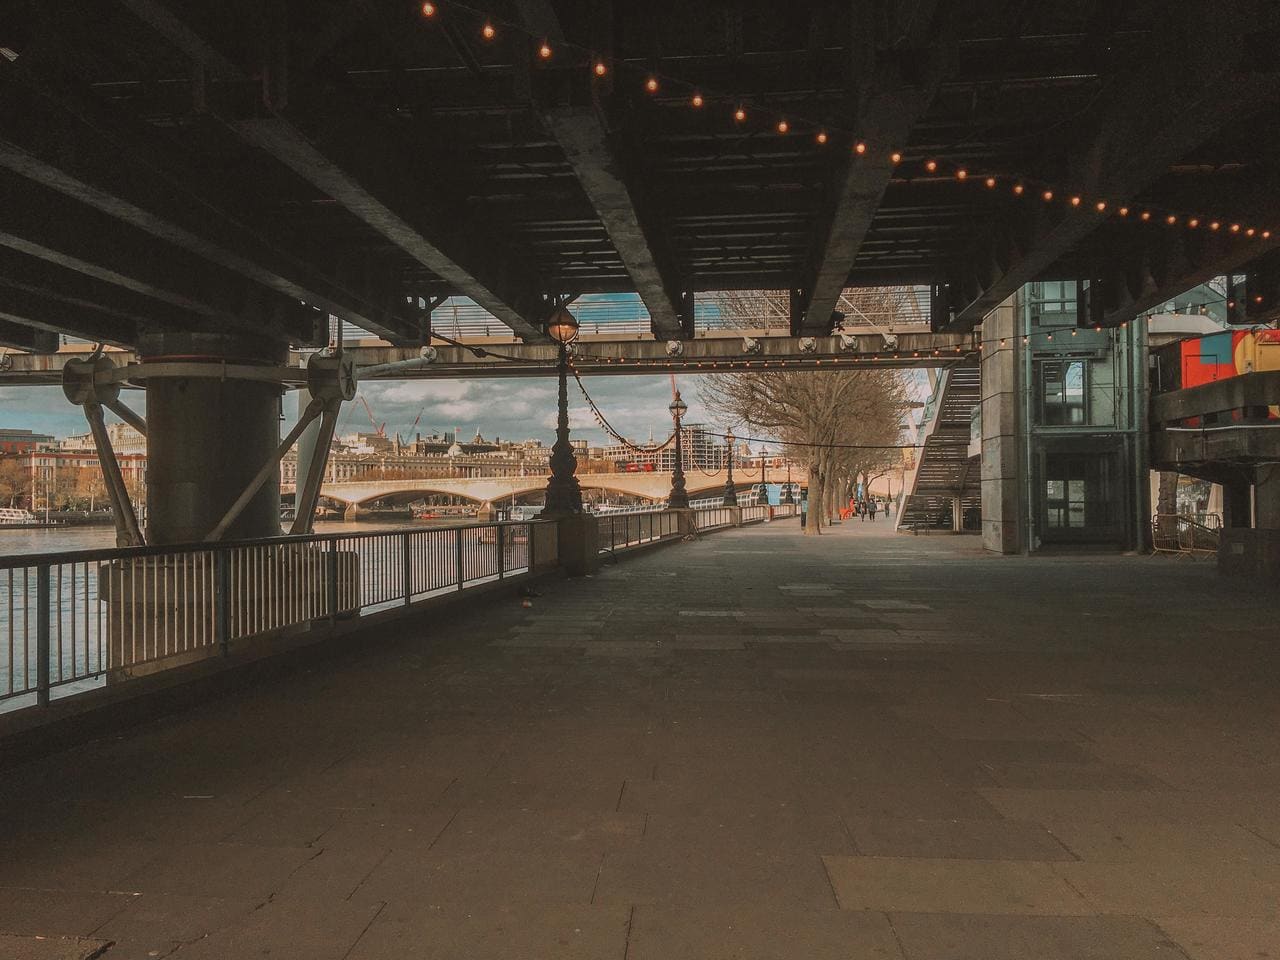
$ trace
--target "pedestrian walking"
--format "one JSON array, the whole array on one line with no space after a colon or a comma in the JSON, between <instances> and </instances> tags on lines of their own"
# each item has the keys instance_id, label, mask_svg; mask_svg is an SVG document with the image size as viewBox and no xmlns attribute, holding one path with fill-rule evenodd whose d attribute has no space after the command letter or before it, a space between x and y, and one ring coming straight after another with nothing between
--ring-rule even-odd
<instances>
[{"instance_id":1,"label":"pedestrian walking","mask_svg":"<svg viewBox=\"0 0 1280 960\"><path fill-rule=\"evenodd\" d=\"M869 503L868 508L870 521L874 522L875 520L877 509L877 501L873 498Z\"/></svg>"}]
</instances>

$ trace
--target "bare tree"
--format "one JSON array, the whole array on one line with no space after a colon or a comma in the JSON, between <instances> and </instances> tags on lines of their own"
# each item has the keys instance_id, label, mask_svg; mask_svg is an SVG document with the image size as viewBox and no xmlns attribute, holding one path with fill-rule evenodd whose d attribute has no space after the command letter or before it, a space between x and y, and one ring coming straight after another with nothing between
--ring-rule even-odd
<instances>
[{"instance_id":1,"label":"bare tree","mask_svg":"<svg viewBox=\"0 0 1280 960\"><path fill-rule=\"evenodd\" d=\"M819 535L847 486L860 475L869 476L896 462L902 415L910 403L907 377L895 369L832 367L830 371L788 371L767 369L706 377L700 387L700 396L712 415L732 425L742 424L784 443L787 454L807 467L809 494L809 519L805 534ZM904 302L901 291L881 288L849 293L883 318L891 317L896 304ZM752 295L735 308L734 298L727 300L726 318L731 326L736 318L745 327L759 311L759 295Z\"/></svg>"}]
</instances>

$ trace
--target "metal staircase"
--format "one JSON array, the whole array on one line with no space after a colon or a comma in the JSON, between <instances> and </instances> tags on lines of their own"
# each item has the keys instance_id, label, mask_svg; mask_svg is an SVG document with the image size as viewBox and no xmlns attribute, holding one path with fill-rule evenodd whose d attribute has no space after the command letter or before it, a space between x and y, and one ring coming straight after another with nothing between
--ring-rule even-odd
<instances>
[{"instance_id":1,"label":"metal staircase","mask_svg":"<svg viewBox=\"0 0 1280 960\"><path fill-rule=\"evenodd\" d=\"M971 412L980 401L980 376L978 365L947 367L940 373L917 434L917 443L921 443L914 469L907 475L902 504L897 517L897 529L910 529L915 527L953 529L953 502L959 497L962 515L972 508L981 508L979 457L969 457Z\"/></svg>"}]
</instances>

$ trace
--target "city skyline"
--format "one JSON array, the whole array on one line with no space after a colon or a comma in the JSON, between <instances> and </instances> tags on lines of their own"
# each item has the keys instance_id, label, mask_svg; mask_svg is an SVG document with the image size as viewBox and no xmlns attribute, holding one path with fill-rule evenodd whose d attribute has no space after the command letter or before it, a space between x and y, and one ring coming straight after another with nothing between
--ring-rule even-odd
<instances>
[{"instance_id":1,"label":"city skyline","mask_svg":"<svg viewBox=\"0 0 1280 960\"><path fill-rule=\"evenodd\" d=\"M457 429L464 440L479 432L489 439L497 437L517 441L538 438L549 445L554 440L556 383L553 378L521 379L464 379L371 381L361 385L360 394L367 401L378 424L385 423L388 437L398 432L408 441L415 432L425 435ZM610 423L632 441L646 442L651 432L660 441L670 433L670 379L667 375L583 378L588 390ZM88 431L82 412L65 400L60 387L0 387L0 427L27 428L61 438ZM597 447L614 442L598 425L575 384L570 384L569 404L572 435ZM374 429L359 399L343 406L338 434L364 433ZM688 407L687 422L705 422L707 415L691 377L676 379ZM292 392L284 397L282 433L296 420L296 396ZM145 393L139 389L122 393L122 400L145 416ZM416 430L411 427L420 410L422 414Z\"/></svg>"}]
</instances>

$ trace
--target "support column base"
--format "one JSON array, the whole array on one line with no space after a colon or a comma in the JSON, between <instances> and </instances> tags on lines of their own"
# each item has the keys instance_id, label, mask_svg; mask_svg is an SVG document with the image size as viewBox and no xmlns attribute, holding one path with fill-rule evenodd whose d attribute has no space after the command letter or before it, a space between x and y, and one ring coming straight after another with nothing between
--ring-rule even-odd
<instances>
[{"instance_id":1,"label":"support column base","mask_svg":"<svg viewBox=\"0 0 1280 960\"><path fill-rule=\"evenodd\" d=\"M1280 584L1280 529L1223 528L1217 558L1219 574L1243 581L1274 586Z\"/></svg>"},{"instance_id":2,"label":"support column base","mask_svg":"<svg viewBox=\"0 0 1280 960\"><path fill-rule=\"evenodd\" d=\"M569 514L544 518L556 520L558 525L558 548L560 565L568 576L581 576L593 573L599 568L599 539L597 518L589 514Z\"/></svg>"}]
</instances>

